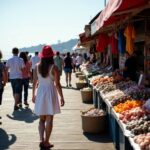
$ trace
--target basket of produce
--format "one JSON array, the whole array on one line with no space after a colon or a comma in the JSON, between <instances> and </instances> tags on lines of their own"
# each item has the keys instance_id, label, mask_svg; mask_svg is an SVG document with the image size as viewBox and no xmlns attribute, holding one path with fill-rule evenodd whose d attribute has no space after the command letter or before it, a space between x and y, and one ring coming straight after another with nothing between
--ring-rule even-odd
<instances>
[{"instance_id":1,"label":"basket of produce","mask_svg":"<svg viewBox=\"0 0 150 150\"><path fill-rule=\"evenodd\" d=\"M87 78L86 77L85 75L78 75L79 80L83 80Z\"/></svg>"},{"instance_id":2,"label":"basket of produce","mask_svg":"<svg viewBox=\"0 0 150 150\"><path fill-rule=\"evenodd\" d=\"M80 81L76 82L76 85L77 89L81 89L87 86L87 82L84 80L78 80Z\"/></svg>"},{"instance_id":3,"label":"basket of produce","mask_svg":"<svg viewBox=\"0 0 150 150\"><path fill-rule=\"evenodd\" d=\"M90 133L104 133L106 130L106 126L107 124L106 119L106 115L104 111L102 110L97 109L93 108L90 109L90 110L82 112L81 119L82 117L82 126L83 132Z\"/></svg>"},{"instance_id":4,"label":"basket of produce","mask_svg":"<svg viewBox=\"0 0 150 150\"><path fill-rule=\"evenodd\" d=\"M94 102L93 101L93 92L91 88L89 87L85 88L84 88L79 91L81 91L82 101L88 103Z\"/></svg>"},{"instance_id":5,"label":"basket of produce","mask_svg":"<svg viewBox=\"0 0 150 150\"><path fill-rule=\"evenodd\" d=\"M75 74L77 78L79 75L82 75L82 72L76 72Z\"/></svg>"}]
</instances>

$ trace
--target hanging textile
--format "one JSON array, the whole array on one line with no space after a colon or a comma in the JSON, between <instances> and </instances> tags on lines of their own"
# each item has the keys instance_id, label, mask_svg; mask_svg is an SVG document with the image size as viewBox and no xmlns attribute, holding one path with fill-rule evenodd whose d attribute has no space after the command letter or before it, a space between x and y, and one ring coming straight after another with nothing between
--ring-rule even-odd
<instances>
[{"instance_id":1,"label":"hanging textile","mask_svg":"<svg viewBox=\"0 0 150 150\"><path fill-rule=\"evenodd\" d=\"M133 25L128 25L125 30L124 33L125 38L126 36L126 50L131 56L134 51L134 44L135 34L135 30Z\"/></svg>"},{"instance_id":2,"label":"hanging textile","mask_svg":"<svg viewBox=\"0 0 150 150\"><path fill-rule=\"evenodd\" d=\"M118 47L119 53L124 54L125 52L125 45L126 43L124 33L123 35L124 30L122 29L120 29L118 33Z\"/></svg>"},{"instance_id":3,"label":"hanging textile","mask_svg":"<svg viewBox=\"0 0 150 150\"><path fill-rule=\"evenodd\" d=\"M110 36L110 42L112 54L114 55L118 54L118 41L116 37L115 38L115 34L112 34L111 38Z\"/></svg>"},{"instance_id":4,"label":"hanging textile","mask_svg":"<svg viewBox=\"0 0 150 150\"><path fill-rule=\"evenodd\" d=\"M109 37L105 34L101 33L103 34L100 34L98 40L97 41L96 50L99 52L103 52L108 45L109 43Z\"/></svg>"}]
</instances>

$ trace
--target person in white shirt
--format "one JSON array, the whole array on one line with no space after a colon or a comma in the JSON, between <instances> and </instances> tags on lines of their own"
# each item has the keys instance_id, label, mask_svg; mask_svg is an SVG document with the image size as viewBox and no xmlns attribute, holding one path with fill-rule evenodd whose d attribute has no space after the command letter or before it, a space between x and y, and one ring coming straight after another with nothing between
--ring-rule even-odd
<instances>
[{"instance_id":1,"label":"person in white shirt","mask_svg":"<svg viewBox=\"0 0 150 150\"><path fill-rule=\"evenodd\" d=\"M31 79L32 77L32 82L35 78L35 69L36 65L40 60L39 55L38 57L38 52L35 52L35 57L34 55L31 59L31 63L32 75Z\"/></svg>"},{"instance_id":2,"label":"person in white shirt","mask_svg":"<svg viewBox=\"0 0 150 150\"><path fill-rule=\"evenodd\" d=\"M79 72L80 70L80 66L83 62L84 60L82 55L80 53L76 58L76 67L78 70Z\"/></svg>"},{"instance_id":3,"label":"person in white shirt","mask_svg":"<svg viewBox=\"0 0 150 150\"><path fill-rule=\"evenodd\" d=\"M9 69L9 77L11 84L13 92L14 99L15 101L14 110L18 110L19 108L18 104L19 105L20 96L22 91L22 71L24 67L24 64L23 59L22 59L18 57L19 51L19 49L18 48L14 48L12 49L13 57L8 60L6 64L7 69Z\"/></svg>"}]
</instances>

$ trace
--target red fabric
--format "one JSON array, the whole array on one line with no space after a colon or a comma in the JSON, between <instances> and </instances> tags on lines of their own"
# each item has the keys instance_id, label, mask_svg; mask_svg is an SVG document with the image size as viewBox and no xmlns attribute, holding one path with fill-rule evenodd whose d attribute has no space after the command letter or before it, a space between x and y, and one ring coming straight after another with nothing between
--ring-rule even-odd
<instances>
[{"instance_id":1,"label":"red fabric","mask_svg":"<svg viewBox=\"0 0 150 150\"><path fill-rule=\"evenodd\" d=\"M96 47L96 51L101 52L103 52L108 45L109 43L109 37L105 34L100 34L98 39Z\"/></svg>"},{"instance_id":2,"label":"red fabric","mask_svg":"<svg viewBox=\"0 0 150 150\"><path fill-rule=\"evenodd\" d=\"M113 55L118 54L118 40L116 39L114 33L110 38L110 42L112 54L115 54Z\"/></svg>"},{"instance_id":3,"label":"red fabric","mask_svg":"<svg viewBox=\"0 0 150 150\"><path fill-rule=\"evenodd\" d=\"M137 8L147 4L148 2L148 0L109 0L108 4L107 5L103 11L101 12L99 16L96 20L96 27L98 31L101 27L109 25L117 21L120 21L124 19L125 17L125 16L129 15L129 14L114 16L113 15L114 13L123 11L128 10L135 8Z\"/></svg>"},{"instance_id":4,"label":"red fabric","mask_svg":"<svg viewBox=\"0 0 150 150\"><path fill-rule=\"evenodd\" d=\"M30 75L31 63L27 62L25 65L25 67L22 71L22 78L25 79L30 77Z\"/></svg>"}]
</instances>

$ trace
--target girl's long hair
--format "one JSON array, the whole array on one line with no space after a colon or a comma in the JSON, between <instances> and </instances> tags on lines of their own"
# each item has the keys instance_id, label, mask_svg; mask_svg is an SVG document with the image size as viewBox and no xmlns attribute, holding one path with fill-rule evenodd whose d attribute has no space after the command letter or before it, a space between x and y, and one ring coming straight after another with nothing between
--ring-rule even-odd
<instances>
[{"instance_id":1,"label":"girl's long hair","mask_svg":"<svg viewBox=\"0 0 150 150\"><path fill-rule=\"evenodd\" d=\"M50 58L42 58L38 66L39 73L40 73L43 78L44 76L44 78L48 76L49 72L49 69L52 64L54 64L54 62L53 57L48 57Z\"/></svg>"},{"instance_id":2,"label":"girl's long hair","mask_svg":"<svg viewBox=\"0 0 150 150\"><path fill-rule=\"evenodd\" d=\"M21 52L19 56L19 57L23 59L25 65L28 61L28 60L27 56L25 52Z\"/></svg>"}]
</instances>

